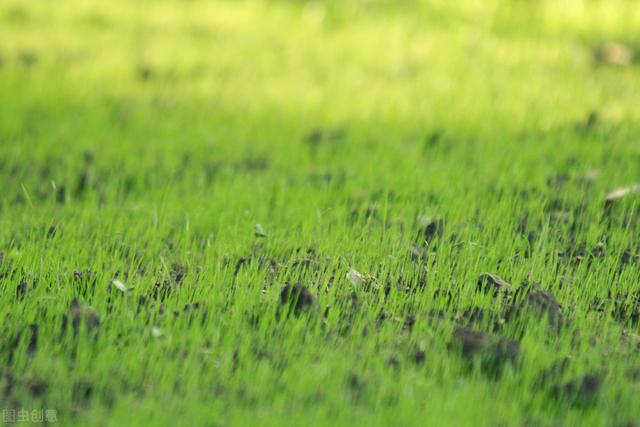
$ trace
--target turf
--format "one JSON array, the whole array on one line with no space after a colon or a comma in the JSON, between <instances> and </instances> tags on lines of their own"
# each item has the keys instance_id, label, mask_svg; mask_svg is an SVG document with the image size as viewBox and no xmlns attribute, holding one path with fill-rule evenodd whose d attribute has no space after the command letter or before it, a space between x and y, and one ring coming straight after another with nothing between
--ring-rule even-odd
<instances>
[{"instance_id":1,"label":"turf","mask_svg":"<svg viewBox=\"0 0 640 427\"><path fill-rule=\"evenodd\" d=\"M635 426L640 422L640 229L639 220L640 144L640 6L634 1L376 1L56 2L6 0L0 3L0 394L4 422L39 422L38 413L64 425L449 425L526 426L577 425Z\"/></svg>"}]
</instances>

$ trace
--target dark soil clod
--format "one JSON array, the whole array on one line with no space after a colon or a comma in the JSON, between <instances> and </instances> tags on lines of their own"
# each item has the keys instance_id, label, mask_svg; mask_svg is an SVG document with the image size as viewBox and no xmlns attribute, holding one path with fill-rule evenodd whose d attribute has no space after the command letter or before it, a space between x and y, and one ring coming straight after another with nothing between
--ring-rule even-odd
<instances>
[{"instance_id":1,"label":"dark soil clod","mask_svg":"<svg viewBox=\"0 0 640 427\"><path fill-rule=\"evenodd\" d=\"M283 305L290 307L295 315L298 315L311 309L316 305L316 298L308 288L300 284L291 285L287 284L282 289L280 293L280 300Z\"/></svg>"},{"instance_id":2,"label":"dark soil clod","mask_svg":"<svg viewBox=\"0 0 640 427\"><path fill-rule=\"evenodd\" d=\"M181 284L188 271L186 266L178 263L173 263L171 268L170 275L171 279L174 283L178 285Z\"/></svg>"},{"instance_id":3,"label":"dark soil clod","mask_svg":"<svg viewBox=\"0 0 640 427\"><path fill-rule=\"evenodd\" d=\"M568 174L564 173L560 173L560 174L553 175L547 178L547 187L551 189L556 189L561 188L567 184L570 180L570 178Z\"/></svg>"},{"instance_id":4,"label":"dark soil clod","mask_svg":"<svg viewBox=\"0 0 640 427\"><path fill-rule=\"evenodd\" d=\"M518 289L514 296L514 301L520 301L517 305L511 308L507 313L506 320L509 321L529 315L538 320L547 319L549 330L558 333L562 327L566 323L560 305L552 294L541 289L539 285L536 284L531 286L524 286ZM521 293L525 293L524 297L519 297Z\"/></svg>"},{"instance_id":5,"label":"dark soil clod","mask_svg":"<svg viewBox=\"0 0 640 427\"><path fill-rule=\"evenodd\" d=\"M269 274L274 274L278 267L278 263L274 260L269 258L261 257L257 257L258 267L261 269L266 269ZM238 275L241 269L249 265L254 258L252 255L248 257L243 257L239 258L235 265L234 272L234 277Z\"/></svg>"},{"instance_id":6,"label":"dark soil clod","mask_svg":"<svg viewBox=\"0 0 640 427\"><path fill-rule=\"evenodd\" d=\"M535 384L536 387L543 387L548 385L552 383L562 376L566 372L569 367L571 361L571 357L565 357L558 360L553 363L548 367L541 371L541 373L536 377Z\"/></svg>"},{"instance_id":7,"label":"dark soil clod","mask_svg":"<svg viewBox=\"0 0 640 427\"><path fill-rule=\"evenodd\" d=\"M46 382L39 380L31 380L27 382L27 387L28 389L30 394L34 397L38 397L42 396L46 392L48 388L48 384Z\"/></svg>"},{"instance_id":8,"label":"dark soil clod","mask_svg":"<svg viewBox=\"0 0 640 427\"><path fill-rule=\"evenodd\" d=\"M30 340L27 349L27 353L29 354L33 354L36 352L38 343L38 333L39 327L37 323L34 323L29 325L29 327L31 334Z\"/></svg>"},{"instance_id":9,"label":"dark soil clod","mask_svg":"<svg viewBox=\"0 0 640 427\"><path fill-rule=\"evenodd\" d=\"M608 300L613 302L613 309L611 313L612 317L619 322L630 323L633 328L640 322L640 293L631 294L625 293L616 293L615 295L609 292Z\"/></svg>"},{"instance_id":10,"label":"dark soil clod","mask_svg":"<svg viewBox=\"0 0 640 427\"><path fill-rule=\"evenodd\" d=\"M552 388L552 394L555 398L567 400L573 404L580 405L587 405L592 403L597 397L599 391L603 383L603 377L599 374L586 374L584 376L570 380L561 386L556 386Z\"/></svg>"},{"instance_id":11,"label":"dark soil clod","mask_svg":"<svg viewBox=\"0 0 640 427\"><path fill-rule=\"evenodd\" d=\"M302 270L307 269L313 264L313 260L312 260L308 258L301 258L299 259L294 259L291 265L292 270L293 269L300 269Z\"/></svg>"},{"instance_id":12,"label":"dark soil clod","mask_svg":"<svg viewBox=\"0 0 640 427\"><path fill-rule=\"evenodd\" d=\"M88 270L74 270L72 277L76 292L80 295L84 297L91 295L95 292L95 288L97 283L97 277L92 271Z\"/></svg>"},{"instance_id":13,"label":"dark soil clod","mask_svg":"<svg viewBox=\"0 0 640 427\"><path fill-rule=\"evenodd\" d=\"M452 341L453 346L460 349L463 358L470 360L476 357L481 357L482 361L481 365L482 369L492 373L499 373L500 368L507 362L514 364L517 360L520 348L517 342L502 336L497 335L493 335L466 327L459 327L454 330Z\"/></svg>"},{"instance_id":14,"label":"dark soil clod","mask_svg":"<svg viewBox=\"0 0 640 427\"><path fill-rule=\"evenodd\" d=\"M471 327L480 327L483 329L487 328L492 331L497 331L499 328L502 321L499 315L488 310L477 307L470 307L455 315L453 318L459 325Z\"/></svg>"},{"instance_id":15,"label":"dark soil clod","mask_svg":"<svg viewBox=\"0 0 640 427\"><path fill-rule=\"evenodd\" d=\"M386 364L395 370L395 371L399 371L401 368L401 363L399 358L395 355L390 355L387 359L386 363L388 363Z\"/></svg>"},{"instance_id":16,"label":"dark soil clod","mask_svg":"<svg viewBox=\"0 0 640 427\"><path fill-rule=\"evenodd\" d=\"M412 261L422 264L426 264L429 255L428 250L429 249L415 243L411 245L409 253Z\"/></svg>"},{"instance_id":17,"label":"dark soil clod","mask_svg":"<svg viewBox=\"0 0 640 427\"><path fill-rule=\"evenodd\" d=\"M80 303L77 299L74 299L63 319L63 333L67 328L70 325L73 331L74 335L77 335L82 324L86 325L87 330L91 332L96 331L100 325L100 319L98 313L89 305Z\"/></svg>"},{"instance_id":18,"label":"dark soil clod","mask_svg":"<svg viewBox=\"0 0 640 427\"><path fill-rule=\"evenodd\" d=\"M413 360L415 364L419 366L423 364L425 364L424 363L426 359L426 352L421 348L417 348L413 354Z\"/></svg>"},{"instance_id":19,"label":"dark soil clod","mask_svg":"<svg viewBox=\"0 0 640 427\"><path fill-rule=\"evenodd\" d=\"M428 244L438 238L442 237L444 230L444 220L439 218L434 219L430 219L425 223L419 227L416 237L416 243L421 244Z\"/></svg>"},{"instance_id":20,"label":"dark soil clod","mask_svg":"<svg viewBox=\"0 0 640 427\"><path fill-rule=\"evenodd\" d=\"M324 142L333 143L339 142L344 139L347 131L343 128L336 128L328 130L318 129L314 129L306 134L304 137L305 144L306 143L313 148Z\"/></svg>"},{"instance_id":21,"label":"dark soil clod","mask_svg":"<svg viewBox=\"0 0 640 427\"><path fill-rule=\"evenodd\" d=\"M51 239L55 238L58 232L58 226L54 224L49 227L47 231L47 238Z\"/></svg>"},{"instance_id":22,"label":"dark soil clod","mask_svg":"<svg viewBox=\"0 0 640 427\"><path fill-rule=\"evenodd\" d=\"M90 401L94 393L94 386L92 382L85 380L78 380L73 384L72 389L72 398L74 402L85 405Z\"/></svg>"},{"instance_id":23,"label":"dark soil clod","mask_svg":"<svg viewBox=\"0 0 640 427\"><path fill-rule=\"evenodd\" d=\"M307 134L304 138L305 142L310 145L313 146L317 146L322 140L324 135L322 130L319 129L315 129Z\"/></svg>"},{"instance_id":24,"label":"dark soil clod","mask_svg":"<svg viewBox=\"0 0 640 427\"><path fill-rule=\"evenodd\" d=\"M167 297L173 293L174 287L169 281L165 280L161 282L156 282L153 287L151 293L151 297L156 301L160 301L160 302L164 301Z\"/></svg>"},{"instance_id":25,"label":"dark soil clod","mask_svg":"<svg viewBox=\"0 0 640 427\"><path fill-rule=\"evenodd\" d=\"M66 187L63 185L59 185L56 189L56 201L58 204L62 204L66 203L67 198L67 194Z\"/></svg>"},{"instance_id":26,"label":"dark soil clod","mask_svg":"<svg viewBox=\"0 0 640 427\"><path fill-rule=\"evenodd\" d=\"M205 304L198 301L185 305L182 311L187 316L190 324L195 318L200 317L203 323L206 319L208 315L208 309Z\"/></svg>"},{"instance_id":27,"label":"dark soil clod","mask_svg":"<svg viewBox=\"0 0 640 427\"><path fill-rule=\"evenodd\" d=\"M415 315L408 315L404 320L403 324L402 329L409 332L413 332L412 331L416 322L416 318Z\"/></svg>"},{"instance_id":28,"label":"dark soil clod","mask_svg":"<svg viewBox=\"0 0 640 427\"><path fill-rule=\"evenodd\" d=\"M24 299L25 295L29 290L28 284L25 280L21 280L19 284L17 285L16 290L16 299L20 300Z\"/></svg>"},{"instance_id":29,"label":"dark soil clod","mask_svg":"<svg viewBox=\"0 0 640 427\"><path fill-rule=\"evenodd\" d=\"M360 376L355 373L352 373L348 375L346 383L349 389L353 394L353 397L358 398L365 392L366 384L364 380L360 378Z\"/></svg>"}]
</instances>

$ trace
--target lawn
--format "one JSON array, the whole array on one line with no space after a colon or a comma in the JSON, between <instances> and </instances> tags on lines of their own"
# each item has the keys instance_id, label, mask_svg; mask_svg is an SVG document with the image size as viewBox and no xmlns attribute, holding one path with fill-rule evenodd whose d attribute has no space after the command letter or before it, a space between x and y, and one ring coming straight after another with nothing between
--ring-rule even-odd
<instances>
[{"instance_id":1,"label":"lawn","mask_svg":"<svg viewBox=\"0 0 640 427\"><path fill-rule=\"evenodd\" d=\"M412 426L640 426L640 32L640 3L632 0L342 1L86 1L2 0L0 8L0 424L55 424L77 426Z\"/></svg>"}]
</instances>

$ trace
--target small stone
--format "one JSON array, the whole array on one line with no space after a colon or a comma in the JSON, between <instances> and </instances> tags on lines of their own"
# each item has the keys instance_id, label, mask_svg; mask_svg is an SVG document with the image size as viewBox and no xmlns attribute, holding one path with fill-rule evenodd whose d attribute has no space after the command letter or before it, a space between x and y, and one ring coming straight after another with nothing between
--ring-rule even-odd
<instances>
[{"instance_id":1,"label":"small stone","mask_svg":"<svg viewBox=\"0 0 640 427\"><path fill-rule=\"evenodd\" d=\"M256 237L267 237L267 235L265 231L261 224L255 224L254 229L254 230Z\"/></svg>"},{"instance_id":2,"label":"small stone","mask_svg":"<svg viewBox=\"0 0 640 427\"><path fill-rule=\"evenodd\" d=\"M114 279L112 282L115 288L124 293L126 293L128 290L127 286L121 281L117 279Z\"/></svg>"},{"instance_id":3,"label":"small stone","mask_svg":"<svg viewBox=\"0 0 640 427\"><path fill-rule=\"evenodd\" d=\"M347 278L353 285L358 286L362 284L363 282L363 278L361 274L362 273L360 273L354 269L350 269L346 276L347 276Z\"/></svg>"},{"instance_id":4,"label":"small stone","mask_svg":"<svg viewBox=\"0 0 640 427\"><path fill-rule=\"evenodd\" d=\"M616 201L624 198L631 195L640 194L640 184L634 184L629 186L625 187L618 188L607 193L605 197L605 201L606 205L611 205Z\"/></svg>"}]
</instances>

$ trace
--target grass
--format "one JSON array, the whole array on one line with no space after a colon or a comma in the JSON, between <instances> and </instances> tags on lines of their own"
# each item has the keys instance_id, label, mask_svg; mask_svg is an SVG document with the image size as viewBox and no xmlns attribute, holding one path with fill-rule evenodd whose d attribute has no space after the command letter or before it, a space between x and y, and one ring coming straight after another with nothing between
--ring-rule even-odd
<instances>
[{"instance_id":1,"label":"grass","mask_svg":"<svg viewBox=\"0 0 640 427\"><path fill-rule=\"evenodd\" d=\"M239 1L57 2L5 0L0 6L0 398L3 410L54 410L63 425L639 425L640 312L638 195L630 194L606 205L605 195L639 181L640 10L633 1L364 2ZM512 286L508 295L482 292L477 279L484 272L496 273ZM316 300L308 305L281 296L285 284L303 284ZM616 42L633 58L618 65L596 53L608 42Z\"/></svg>"}]
</instances>

